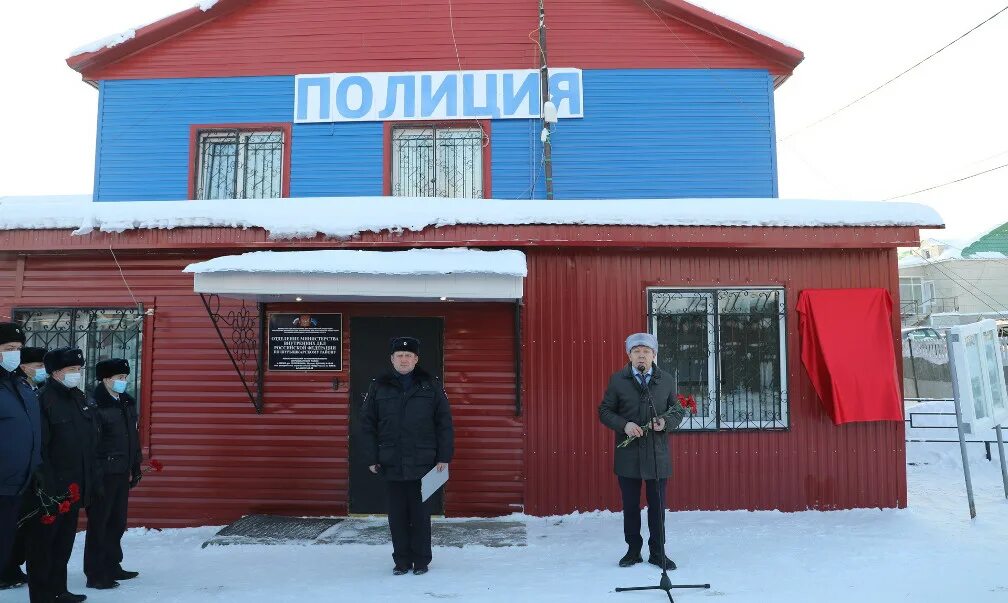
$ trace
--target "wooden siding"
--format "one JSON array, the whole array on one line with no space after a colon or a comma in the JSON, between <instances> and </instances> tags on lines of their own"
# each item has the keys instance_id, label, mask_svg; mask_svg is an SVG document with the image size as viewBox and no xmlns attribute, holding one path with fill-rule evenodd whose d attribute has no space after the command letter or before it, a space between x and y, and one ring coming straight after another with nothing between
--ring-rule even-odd
<instances>
[{"instance_id":1,"label":"wooden siding","mask_svg":"<svg viewBox=\"0 0 1008 603\"><path fill-rule=\"evenodd\" d=\"M233 76L370 71L451 70L464 69L537 68L537 41L530 34L539 26L536 0L456 0L451 4L438 0L373 0L365 5L347 0L273 0L269 2L252 2L108 65L82 71L87 80ZM646 3L638 0L554 0L548 3L550 64L591 69L666 68L766 69L775 75L789 74L791 68L724 39L727 29L708 32L654 10L661 2Z\"/></svg>"}]
</instances>

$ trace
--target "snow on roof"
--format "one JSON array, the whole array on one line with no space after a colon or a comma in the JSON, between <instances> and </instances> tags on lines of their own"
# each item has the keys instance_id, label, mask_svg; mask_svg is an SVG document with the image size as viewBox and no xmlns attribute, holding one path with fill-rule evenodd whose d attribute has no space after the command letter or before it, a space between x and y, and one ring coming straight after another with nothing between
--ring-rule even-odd
<instances>
[{"instance_id":1,"label":"snow on roof","mask_svg":"<svg viewBox=\"0 0 1008 603\"><path fill-rule=\"evenodd\" d=\"M281 252L263 251L220 257L187 266L183 272L199 274L228 272L281 273L417 275L488 274L527 277L525 254L518 250L484 251L461 248L443 249L413 249L405 251L326 250Z\"/></svg>"},{"instance_id":2,"label":"snow on roof","mask_svg":"<svg viewBox=\"0 0 1008 603\"><path fill-rule=\"evenodd\" d=\"M536 200L485 200L393 197L336 197L244 200L97 202L38 201L31 204L0 202L0 230L72 229L77 236L97 230L116 233L138 229L161 229L211 227L264 228L272 239L310 238L320 235L345 238L365 232L420 230L433 226L474 225L581 225L778 227L941 226L943 221L936 211L921 204L841 201L787 200L771 198L720 199L716 198L681 199Z\"/></svg>"},{"instance_id":3,"label":"snow on roof","mask_svg":"<svg viewBox=\"0 0 1008 603\"><path fill-rule=\"evenodd\" d=\"M83 45L71 51L69 56L73 56L98 51L104 48L111 48L123 43L135 37L137 30L162 20L172 15L166 15L124 31L110 35ZM202 0L194 5L204 12L208 11L220 0Z\"/></svg>"},{"instance_id":4,"label":"snow on roof","mask_svg":"<svg viewBox=\"0 0 1008 603\"><path fill-rule=\"evenodd\" d=\"M901 268L905 268L955 261L980 261L1001 260L1008 259L1008 256L1000 252L977 252L966 257L963 257L960 249L948 249L939 256L926 259L915 253L904 257L899 260L898 265Z\"/></svg>"}]
</instances>

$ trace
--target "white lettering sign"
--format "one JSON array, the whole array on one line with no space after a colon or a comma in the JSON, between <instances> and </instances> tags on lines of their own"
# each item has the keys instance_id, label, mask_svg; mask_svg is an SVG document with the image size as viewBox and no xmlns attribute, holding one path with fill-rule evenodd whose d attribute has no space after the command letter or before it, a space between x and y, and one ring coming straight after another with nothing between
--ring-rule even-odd
<instances>
[{"instance_id":1,"label":"white lettering sign","mask_svg":"<svg viewBox=\"0 0 1008 603\"><path fill-rule=\"evenodd\" d=\"M361 121L469 119L528 119L540 117L540 75L538 70L505 70L501 71L477 71L296 75L295 81L294 123ZM579 68L549 69L550 94L561 119L583 118L583 98L582 73Z\"/></svg>"}]
</instances>

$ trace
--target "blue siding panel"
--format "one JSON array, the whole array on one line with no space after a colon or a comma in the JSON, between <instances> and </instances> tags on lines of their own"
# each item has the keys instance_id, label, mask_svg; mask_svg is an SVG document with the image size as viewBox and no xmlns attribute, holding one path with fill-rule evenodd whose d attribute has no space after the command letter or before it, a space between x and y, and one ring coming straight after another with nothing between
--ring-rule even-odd
<instances>
[{"instance_id":1,"label":"blue siding panel","mask_svg":"<svg viewBox=\"0 0 1008 603\"><path fill-rule=\"evenodd\" d=\"M292 133L293 138L290 193L292 197L342 196L379 196L383 194L383 124L375 122L353 122L333 124L295 124Z\"/></svg>"},{"instance_id":2,"label":"blue siding panel","mask_svg":"<svg viewBox=\"0 0 1008 603\"><path fill-rule=\"evenodd\" d=\"M273 122L290 122L293 109L293 77L276 77L212 78L149 80L121 80L104 82L103 116L98 158L100 174L95 199L104 201L127 200L186 200L188 193L190 124Z\"/></svg>"},{"instance_id":3,"label":"blue siding panel","mask_svg":"<svg viewBox=\"0 0 1008 603\"><path fill-rule=\"evenodd\" d=\"M553 168L556 198L719 197L771 197L777 194L772 77L764 70L594 70L584 71L585 119L562 120L553 133ZM190 124L216 123L291 122L293 109L293 76L109 81L101 82L95 179L96 200L184 199L188 194ZM381 195L383 184L383 126L379 123L339 123L335 124L295 124L292 135L291 196ZM491 142L493 197L508 199L543 198L545 191L538 120L493 120Z\"/></svg>"},{"instance_id":4,"label":"blue siding panel","mask_svg":"<svg viewBox=\"0 0 1008 603\"><path fill-rule=\"evenodd\" d=\"M584 72L585 119L560 121L552 137L555 192L557 198L738 197L774 197L773 123L769 72L754 70L602 70Z\"/></svg>"}]
</instances>

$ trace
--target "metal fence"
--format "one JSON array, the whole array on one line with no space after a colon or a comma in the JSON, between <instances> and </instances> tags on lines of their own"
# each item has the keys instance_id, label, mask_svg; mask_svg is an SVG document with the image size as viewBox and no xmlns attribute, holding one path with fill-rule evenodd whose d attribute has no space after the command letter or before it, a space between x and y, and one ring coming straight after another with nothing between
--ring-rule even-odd
<instances>
[{"instance_id":1,"label":"metal fence","mask_svg":"<svg viewBox=\"0 0 1008 603\"><path fill-rule=\"evenodd\" d=\"M940 399L950 399L953 394L947 346L945 339L905 339L902 343L904 389L905 395L911 398ZM1001 338L1002 359L1005 364L1006 379L1008 377L1008 338Z\"/></svg>"}]
</instances>

